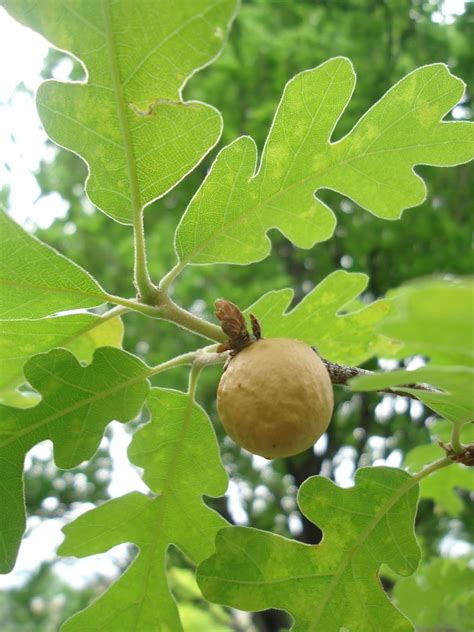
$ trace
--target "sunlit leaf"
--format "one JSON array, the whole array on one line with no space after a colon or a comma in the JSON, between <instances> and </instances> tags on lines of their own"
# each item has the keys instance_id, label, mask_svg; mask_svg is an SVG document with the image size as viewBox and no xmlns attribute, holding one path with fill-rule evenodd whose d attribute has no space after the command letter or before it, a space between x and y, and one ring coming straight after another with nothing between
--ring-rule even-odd
<instances>
[{"instance_id":1,"label":"sunlit leaf","mask_svg":"<svg viewBox=\"0 0 474 632\"><path fill-rule=\"evenodd\" d=\"M72 351L79 360L90 362L95 349L104 346L121 347L123 332L123 324L119 317L108 319L92 314L72 314L62 316L33 320L0 321L0 400L9 391L24 381L23 372L23 365L30 356L59 347L64 347Z\"/></svg>"},{"instance_id":2,"label":"sunlit leaf","mask_svg":"<svg viewBox=\"0 0 474 632\"><path fill-rule=\"evenodd\" d=\"M303 513L323 530L323 540L319 546L304 544L256 529L237 527L222 529L216 537L216 553L201 564L198 570L198 582L205 597L213 601L241 609L253 611L274 608L284 609L293 616L295 632L357 630L412 631L413 627L397 609L392 606L376 575L383 562L400 575L411 575L418 565L420 554L413 530L418 492L416 480L401 470L380 467L358 469L355 487L343 490L324 477L310 477L300 488L298 502Z\"/></svg>"},{"instance_id":3,"label":"sunlit leaf","mask_svg":"<svg viewBox=\"0 0 474 632\"><path fill-rule=\"evenodd\" d=\"M215 435L204 410L183 393L162 389L152 389L147 402L153 420L135 435L129 449L130 461L144 469L144 480L156 496L148 497L139 493L133 493L105 503L81 516L71 524L64 528L66 538L59 551L63 555L82 557L103 552L122 542L132 542L141 549L136 559L123 575L96 601L88 608L70 619L61 629L65 632L84 630L110 631L134 629L138 632L148 632L152 630L167 630L179 632L182 628L176 604L169 590L165 567L166 552L171 543L177 546L195 565L213 553L215 533L226 523L222 517L204 505L201 495L220 496L226 491L227 477L219 456Z\"/></svg>"},{"instance_id":4,"label":"sunlit leaf","mask_svg":"<svg viewBox=\"0 0 474 632\"><path fill-rule=\"evenodd\" d=\"M404 209L421 204L427 195L423 181L413 170L414 165L423 164L452 166L474 158L474 127L468 122L439 122L462 97L465 84L450 73L444 64L435 64L419 68L405 77L380 99L360 120L348 135L337 141L332 140L333 130L349 101L355 86L355 75L351 62L346 58L338 57L297 75L287 84L260 159L253 138L244 136L227 146L220 152L203 184L194 197L177 231L176 248L181 265L227 262L244 264L259 260L268 255L271 245L266 232L276 227L298 247L307 248L332 236L335 224L334 214L314 193L321 189L335 189L379 217L393 220L400 217Z\"/></svg>"},{"instance_id":5,"label":"sunlit leaf","mask_svg":"<svg viewBox=\"0 0 474 632\"><path fill-rule=\"evenodd\" d=\"M319 353L334 362L353 364L360 363L372 356L374 345L382 345L381 336L376 333L375 326L389 312L389 304L385 301L378 301L354 311L345 314L345 306L366 289L368 281L367 275L339 270L329 275L294 308L289 310L293 297L293 291L289 289L269 292L247 309L259 319L264 337L286 337L297 338L317 347Z\"/></svg>"},{"instance_id":6,"label":"sunlit leaf","mask_svg":"<svg viewBox=\"0 0 474 632\"><path fill-rule=\"evenodd\" d=\"M38 318L64 310L97 306L107 301L106 294L94 279L83 269L56 251L26 232L5 213L0 210L0 319L11 319Z\"/></svg>"},{"instance_id":7,"label":"sunlit leaf","mask_svg":"<svg viewBox=\"0 0 474 632\"><path fill-rule=\"evenodd\" d=\"M214 108L196 101L183 101L181 91L190 76L213 60L220 50L235 9L235 0L139 0L110 1L76 0L72 3L58 0L6 0L5 6L17 20L41 33L54 45L73 54L82 62L87 70L86 83L44 82L38 91L37 104L43 124L49 136L57 143L79 154L88 164L90 173L86 188L88 196L95 205L118 221L130 224L135 213L171 188L196 166L219 139L222 127L221 115Z\"/></svg>"},{"instance_id":8,"label":"sunlit leaf","mask_svg":"<svg viewBox=\"0 0 474 632\"><path fill-rule=\"evenodd\" d=\"M58 349L30 358L24 368L26 380L42 395L42 400L34 408L22 409L0 406L0 466L2 473L0 484L0 573L9 572L13 566L21 538L25 529L25 515L22 474L25 456L29 449L41 441L48 440L53 441L55 461L58 467L65 469L74 467L92 456L98 447L106 425L113 420L127 422L138 414L148 391L147 377L151 370L137 358L119 349L104 347L95 351L92 363L83 367L69 351Z\"/></svg>"}]
</instances>

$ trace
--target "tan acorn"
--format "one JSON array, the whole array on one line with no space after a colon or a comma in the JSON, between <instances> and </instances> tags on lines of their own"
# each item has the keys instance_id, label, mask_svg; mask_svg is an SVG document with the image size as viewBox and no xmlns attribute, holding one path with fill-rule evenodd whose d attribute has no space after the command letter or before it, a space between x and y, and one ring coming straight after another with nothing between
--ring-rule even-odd
<instances>
[{"instance_id":1,"label":"tan acorn","mask_svg":"<svg viewBox=\"0 0 474 632\"><path fill-rule=\"evenodd\" d=\"M331 381L326 367L316 352L309 346L301 341L285 338L260 339L260 328L253 316L254 338L248 336L245 346L232 355L226 366L220 381L217 394L217 407L220 419L227 432L237 444L251 452L270 459L295 455L311 447L326 430L330 422L333 409L333 394ZM222 313L224 303L228 314L229 305L241 312L227 301L219 301L217 314ZM240 328L237 337L240 341L244 338ZM233 341L230 337L228 347L233 349Z\"/></svg>"}]
</instances>

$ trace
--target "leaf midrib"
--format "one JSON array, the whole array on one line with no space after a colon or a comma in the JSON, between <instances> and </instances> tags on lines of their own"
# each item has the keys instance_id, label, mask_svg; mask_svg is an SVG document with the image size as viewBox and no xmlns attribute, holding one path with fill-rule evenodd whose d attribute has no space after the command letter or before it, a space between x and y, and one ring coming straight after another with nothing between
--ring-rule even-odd
<instances>
[{"instance_id":1,"label":"leaf midrib","mask_svg":"<svg viewBox=\"0 0 474 632\"><path fill-rule=\"evenodd\" d=\"M140 217L141 211L141 204L137 173L133 146L129 124L128 115L125 105L123 86L121 79L115 42L112 24L112 18L109 0L102 0L102 8L105 31L105 38L109 59L112 83L123 144L131 197L132 207L132 218L136 221Z\"/></svg>"},{"instance_id":2,"label":"leaf midrib","mask_svg":"<svg viewBox=\"0 0 474 632\"><path fill-rule=\"evenodd\" d=\"M0 285L7 287L10 286L19 287L27 289L36 289L58 293L70 293L99 298L106 301L107 299L107 293L99 291L95 292L72 287L57 287L49 285L42 285L39 283L28 283L27 281L14 279L11 280L0 276ZM9 318L4 320L10 320Z\"/></svg>"}]
</instances>

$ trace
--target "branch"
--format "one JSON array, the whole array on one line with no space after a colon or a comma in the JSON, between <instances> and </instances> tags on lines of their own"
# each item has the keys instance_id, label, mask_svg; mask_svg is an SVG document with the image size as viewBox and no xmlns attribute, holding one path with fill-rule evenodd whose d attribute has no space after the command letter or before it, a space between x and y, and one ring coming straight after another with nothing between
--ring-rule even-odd
<instances>
[{"instance_id":1,"label":"branch","mask_svg":"<svg viewBox=\"0 0 474 632\"><path fill-rule=\"evenodd\" d=\"M352 367L331 362L325 358L321 358L327 369L333 384L346 385L350 379L361 376L374 375L377 373L356 367ZM440 393L439 390L427 384L421 383L410 383L402 385L404 387L434 393ZM418 399L417 395L399 390L394 388L387 388L377 391L414 399Z\"/></svg>"}]
</instances>

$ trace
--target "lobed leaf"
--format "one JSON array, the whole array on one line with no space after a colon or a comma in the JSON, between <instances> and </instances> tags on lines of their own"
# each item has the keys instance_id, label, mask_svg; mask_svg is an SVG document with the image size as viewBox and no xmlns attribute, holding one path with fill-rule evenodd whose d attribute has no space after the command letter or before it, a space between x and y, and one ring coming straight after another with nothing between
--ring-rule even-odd
<instances>
[{"instance_id":1,"label":"lobed leaf","mask_svg":"<svg viewBox=\"0 0 474 632\"><path fill-rule=\"evenodd\" d=\"M65 469L74 467L92 456L98 447L106 425L112 420L129 421L139 413L149 388L147 378L151 370L134 356L118 349L106 347L95 350L91 365L82 366L69 351L58 349L29 358L24 369L26 379L43 397L35 407L24 410L0 405L1 424L0 431L0 467L2 474L0 485L0 573L6 573L12 569L20 542L25 529L25 513L22 476L25 456L29 449L41 441L51 440L54 447L54 458L58 467Z\"/></svg>"},{"instance_id":2,"label":"lobed leaf","mask_svg":"<svg viewBox=\"0 0 474 632\"><path fill-rule=\"evenodd\" d=\"M358 469L353 489L341 489L324 477L317 476L307 479L300 488L298 502L303 513L323 530L324 536L319 546L305 544L251 528L233 527L220 530L216 539L216 552L198 568L198 583L205 597L213 601L244 610L285 609L294 619L293 631L304 632L320 630L327 632L381 630L388 632L413 631L412 625L390 602L377 576L381 563L387 564L398 574L405 576L414 572L421 556L413 531L418 492L416 480L403 471L391 468L378 467Z\"/></svg>"},{"instance_id":3,"label":"lobed leaf","mask_svg":"<svg viewBox=\"0 0 474 632\"><path fill-rule=\"evenodd\" d=\"M321 355L335 362L357 364L369 359L383 343L383 337L376 333L375 327L387 314L390 307L388 301L378 301L354 311L346 312L346 307L367 288L368 278L365 274L354 273L338 270L328 276L292 309L288 309L293 299L293 291L289 289L268 292L247 309L247 313L251 312L259 319L264 337L287 337L300 339L310 345L315 345Z\"/></svg>"},{"instance_id":4,"label":"lobed leaf","mask_svg":"<svg viewBox=\"0 0 474 632\"><path fill-rule=\"evenodd\" d=\"M95 280L83 269L53 249L26 232L4 212L0 211L0 319L10 319L39 318L70 309L94 307L107 302L107 295Z\"/></svg>"},{"instance_id":5,"label":"lobed leaf","mask_svg":"<svg viewBox=\"0 0 474 632\"><path fill-rule=\"evenodd\" d=\"M352 96L355 85L355 75L351 62L343 57L338 57L297 75L286 85L259 162L255 142L245 135L223 149L217 157L206 179L192 200L177 230L176 247L180 268L188 264L234 263L245 264L260 260L268 255L271 245L266 233L275 227L298 247L308 248L331 237L336 223L334 213L314 194L321 189L332 189L354 200L357 204L379 217L392 220L399 218L404 209L421 204L426 196L425 184L412 168L416 165L450 166L466 162L474 157L474 126L466 122L445 122L441 120L462 98L465 83L452 75L444 64L435 64L421 67L405 77L390 90L362 117L349 134L337 141L332 141L333 130Z\"/></svg>"},{"instance_id":6,"label":"lobed leaf","mask_svg":"<svg viewBox=\"0 0 474 632\"><path fill-rule=\"evenodd\" d=\"M28 358L38 353L47 351L53 348L62 347L71 350L78 359L87 362L91 362L93 353L96 348L106 346L121 347L123 335L123 325L120 317L106 318L93 314L84 313L59 316L35 320L0 321L0 362L1 366L0 381L0 399L9 394L20 384L24 382L23 367Z\"/></svg>"},{"instance_id":7,"label":"lobed leaf","mask_svg":"<svg viewBox=\"0 0 474 632\"><path fill-rule=\"evenodd\" d=\"M152 630L182 630L177 607L168 587L165 562L168 547L172 544L178 547L195 565L212 554L215 535L225 523L224 519L203 503L201 495L218 496L226 492L227 476L220 460L216 438L205 411L184 394L176 391L153 388L146 401L153 420L135 434L128 451L131 462L144 468L144 480L154 493L150 498L137 492L106 502L101 506L86 513L64 528L66 538L59 550L60 554L81 557L105 551L119 543L131 542L139 546L139 553L130 567L107 591L88 608L69 619L61 629L65 632L84 630L116 631L132 629L145 632Z\"/></svg>"},{"instance_id":8,"label":"lobed leaf","mask_svg":"<svg viewBox=\"0 0 474 632\"><path fill-rule=\"evenodd\" d=\"M88 165L90 173L86 186L87 195L95 205L120 223L131 224L135 213L174 186L197 165L218 140L222 129L221 114L212 107L196 101L182 101L182 89L190 77L213 60L220 51L236 7L236 0L123 0L119 2L90 0L77 0L73 3L56 0L5 0L5 6L17 20L41 33L56 47L70 52L82 62L87 71L87 81L79 83L44 82L37 93L38 110L46 131L54 142L79 154Z\"/></svg>"}]
</instances>

